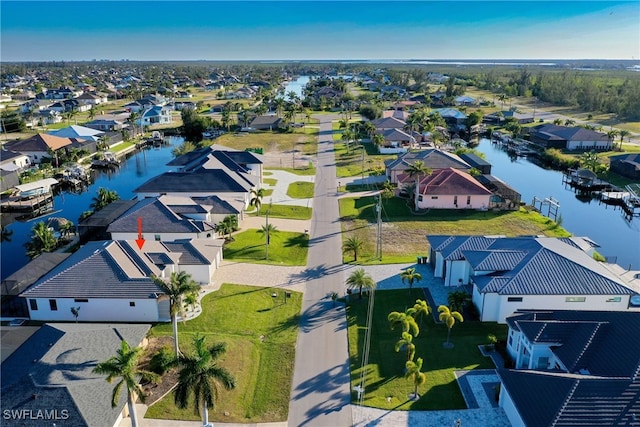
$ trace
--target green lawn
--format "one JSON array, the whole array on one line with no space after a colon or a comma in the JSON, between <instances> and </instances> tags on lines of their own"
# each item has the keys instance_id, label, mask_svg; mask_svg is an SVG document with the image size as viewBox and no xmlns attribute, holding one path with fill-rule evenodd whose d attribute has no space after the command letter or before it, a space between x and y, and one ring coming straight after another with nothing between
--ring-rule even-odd
<instances>
[{"instance_id":1,"label":"green lawn","mask_svg":"<svg viewBox=\"0 0 640 427\"><path fill-rule=\"evenodd\" d=\"M364 168L364 175L369 176L374 170L379 169L384 170L384 161L390 159L396 158L396 155L380 155L374 145L370 143L355 144L351 143L351 148L348 152L345 143L335 143L334 145L336 164L336 175L339 177L348 177L361 175Z\"/></svg>"},{"instance_id":2,"label":"green lawn","mask_svg":"<svg viewBox=\"0 0 640 427\"><path fill-rule=\"evenodd\" d=\"M308 155L316 154L317 150L317 137L318 129L302 127L293 129L292 132L282 132L262 131L250 133L228 133L223 135L216 139L216 143L230 148L242 150L246 148L261 148L265 151L285 151L298 150Z\"/></svg>"},{"instance_id":3,"label":"green lawn","mask_svg":"<svg viewBox=\"0 0 640 427\"><path fill-rule=\"evenodd\" d=\"M288 168L284 167L280 168L276 167L271 167L268 169L275 170L282 170L299 175L304 176L314 176L316 173L316 169L311 164L306 167L295 168Z\"/></svg>"},{"instance_id":4,"label":"green lawn","mask_svg":"<svg viewBox=\"0 0 640 427\"><path fill-rule=\"evenodd\" d=\"M314 183L310 182L298 181L290 184L287 190L287 196L294 198L313 198L314 192Z\"/></svg>"},{"instance_id":5,"label":"green lawn","mask_svg":"<svg viewBox=\"0 0 640 427\"><path fill-rule=\"evenodd\" d=\"M182 351L188 351L192 335L197 332L207 336L207 343L222 342L227 343L227 351L220 360L222 366L226 368L235 376L237 384L235 389L229 392L222 389L215 408L209 410L210 420L215 422L248 423L287 421L291 386L302 294L297 292L291 292L291 297L285 301L282 289L266 288L228 284L222 284L221 289L203 297L203 312L199 317L178 326ZM171 393L149 408L145 417L180 420L200 420L191 407L180 411L174 404L173 394ZM155 325L149 333L153 336L172 336L171 323ZM273 292L277 293L277 298L272 297Z\"/></svg>"},{"instance_id":6,"label":"green lawn","mask_svg":"<svg viewBox=\"0 0 640 427\"><path fill-rule=\"evenodd\" d=\"M407 262L415 261L417 256L423 256L429 254L429 247L425 238L426 234L477 235L505 235L510 236L542 234L553 237L565 237L571 234L550 219L535 212L522 209L515 211L434 210L422 215L413 215L405 199L394 198L383 201L382 224L382 261L373 258L376 238L375 209L376 200L372 197L348 198L339 200L340 213L342 221L343 239L354 234L364 240L364 246L359 255L358 263L369 264ZM353 261L351 253L345 253L344 262Z\"/></svg>"},{"instance_id":7,"label":"green lawn","mask_svg":"<svg viewBox=\"0 0 640 427\"><path fill-rule=\"evenodd\" d=\"M487 334L493 334L500 339L506 339L507 326L494 323L471 321L455 324L451 332L451 341L455 347L448 350L442 346L448 336L445 324L435 324L431 316L424 320L418 336L412 341L416 346L415 360L422 358L424 362L422 370L426 375L427 382L418 389L421 398L417 401L409 401L408 394L413 392L414 387L411 381L404 378L404 367L406 360L406 352L395 353L394 347L401 335L401 329L391 330L386 316L393 311L403 311L414 304L416 299L424 297L418 289L414 289L411 299L406 289L381 291L375 292L375 297L368 364L366 368L364 405L385 409L408 410L433 410L466 409L465 403L454 376L453 370L488 369L494 368L490 359L481 355L477 345L487 344ZM352 386L360 385L362 371L363 344L366 331L366 321L367 299L358 300L357 295L347 307L348 325L348 338Z\"/></svg>"},{"instance_id":8,"label":"green lawn","mask_svg":"<svg viewBox=\"0 0 640 427\"><path fill-rule=\"evenodd\" d=\"M275 186L277 182L277 180L273 178L263 178L263 183L266 185Z\"/></svg>"},{"instance_id":9,"label":"green lawn","mask_svg":"<svg viewBox=\"0 0 640 427\"><path fill-rule=\"evenodd\" d=\"M226 243L224 247L223 257L227 260L248 262L264 264L290 265L294 266L297 265L302 266L306 265L308 249L308 235L304 233L291 232L278 230L271 233L268 251L269 258L266 260L266 253L265 236L256 229L250 229L233 235L234 241Z\"/></svg>"},{"instance_id":10,"label":"green lawn","mask_svg":"<svg viewBox=\"0 0 640 427\"><path fill-rule=\"evenodd\" d=\"M267 204L262 204L261 208L258 216L265 216L268 209L269 211L269 216L275 218L306 220L311 219L312 215L312 208L290 205L282 205L274 204L270 206ZM248 214L256 217L256 212Z\"/></svg>"}]
</instances>

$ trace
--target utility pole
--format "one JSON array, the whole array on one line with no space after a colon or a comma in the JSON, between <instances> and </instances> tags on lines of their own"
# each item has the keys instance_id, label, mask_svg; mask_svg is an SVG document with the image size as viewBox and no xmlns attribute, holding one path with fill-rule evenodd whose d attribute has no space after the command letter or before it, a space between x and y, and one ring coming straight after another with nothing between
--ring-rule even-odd
<instances>
[{"instance_id":1,"label":"utility pole","mask_svg":"<svg viewBox=\"0 0 640 427\"><path fill-rule=\"evenodd\" d=\"M376 205L377 219L377 227L376 250L376 256L380 261L382 258L382 221L381 217L382 205L382 199L381 194L378 194L378 204Z\"/></svg>"}]
</instances>

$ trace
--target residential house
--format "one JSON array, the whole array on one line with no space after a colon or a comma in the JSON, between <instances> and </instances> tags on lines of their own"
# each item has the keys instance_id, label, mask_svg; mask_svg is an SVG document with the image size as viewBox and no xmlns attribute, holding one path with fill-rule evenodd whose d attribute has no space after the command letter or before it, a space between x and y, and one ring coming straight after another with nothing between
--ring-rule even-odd
<instances>
[{"instance_id":1,"label":"residential house","mask_svg":"<svg viewBox=\"0 0 640 427\"><path fill-rule=\"evenodd\" d=\"M529 113L523 113L513 110L508 110L506 111L494 112L483 117L483 122L488 124L499 125L503 125L508 119L512 119L516 121L521 124L533 123L534 119L533 115Z\"/></svg>"},{"instance_id":2,"label":"residential house","mask_svg":"<svg viewBox=\"0 0 640 427\"><path fill-rule=\"evenodd\" d=\"M406 153L400 155L395 159L385 161L386 176L391 183L398 184L398 176L405 173L408 168L416 161L421 161L425 166L433 171L441 169L452 168L464 171L470 170L471 166L455 154L433 148Z\"/></svg>"},{"instance_id":3,"label":"residential house","mask_svg":"<svg viewBox=\"0 0 640 427\"><path fill-rule=\"evenodd\" d=\"M581 127L572 127L560 126L552 124L543 124L530 128L529 137L531 141L546 148L555 148L571 150L611 150L613 144L612 140L605 134Z\"/></svg>"},{"instance_id":4,"label":"residential house","mask_svg":"<svg viewBox=\"0 0 640 427\"><path fill-rule=\"evenodd\" d=\"M560 311L539 311L517 312L505 319L509 327L507 350L515 365L515 369L499 368L498 373L501 382L499 403L514 427L535 426L632 426L637 424L640 411L640 344L636 331L640 330L640 313L608 311Z\"/></svg>"},{"instance_id":5,"label":"residential house","mask_svg":"<svg viewBox=\"0 0 640 427\"><path fill-rule=\"evenodd\" d=\"M416 144L416 140L414 137L400 129L386 129L384 130L377 130L376 133L382 135L384 139L384 143L378 146L378 151L383 154L406 153L408 149Z\"/></svg>"},{"instance_id":6,"label":"residential house","mask_svg":"<svg viewBox=\"0 0 640 427\"><path fill-rule=\"evenodd\" d=\"M144 111L139 119L135 120L139 126L148 126L156 124L167 124L172 122L171 110L165 106L153 106Z\"/></svg>"},{"instance_id":7,"label":"residential house","mask_svg":"<svg viewBox=\"0 0 640 427\"><path fill-rule=\"evenodd\" d=\"M84 127L86 127L104 132L110 132L119 131L129 126L120 121L115 119L96 119L89 122L85 123Z\"/></svg>"},{"instance_id":8,"label":"residential house","mask_svg":"<svg viewBox=\"0 0 640 427\"><path fill-rule=\"evenodd\" d=\"M120 393L115 406L111 405L114 384L107 382L105 376L92 372L97 363L113 357L124 339L132 347L142 346L151 325L145 324L83 324L67 323L53 324L49 323L42 326L36 331L1 364L2 384L0 390L3 413L3 426L46 425L59 425L85 427L117 427L128 414L126 391ZM80 310L79 319L88 314Z\"/></svg>"},{"instance_id":9,"label":"residential house","mask_svg":"<svg viewBox=\"0 0 640 427\"><path fill-rule=\"evenodd\" d=\"M105 132L99 131L88 127L76 125L72 125L67 127L59 129L60 130L50 131L48 134L64 138L72 138L81 139L89 141L98 142L103 135L105 135Z\"/></svg>"},{"instance_id":10,"label":"residential house","mask_svg":"<svg viewBox=\"0 0 640 427\"><path fill-rule=\"evenodd\" d=\"M275 115L260 115L262 116L257 116L251 121L250 126L252 129L259 130L267 130L271 131L279 129L283 123L282 119Z\"/></svg>"},{"instance_id":11,"label":"residential house","mask_svg":"<svg viewBox=\"0 0 640 427\"><path fill-rule=\"evenodd\" d=\"M20 294L28 302L29 316L34 321L75 321L71 308L81 306L81 322L161 322L170 320L169 305L161 290L151 279L152 275L169 278L172 272L187 272L196 283L209 284L222 258L222 239L192 239L169 242L146 240L140 249L136 241L95 241L87 243Z\"/></svg>"},{"instance_id":12,"label":"residential house","mask_svg":"<svg viewBox=\"0 0 640 427\"><path fill-rule=\"evenodd\" d=\"M486 210L490 205L492 193L483 186L468 173L451 168L435 170L431 175L410 177L407 173L398 176L399 187L418 182L416 192L413 196L415 205L419 209L479 209Z\"/></svg>"},{"instance_id":13,"label":"residential house","mask_svg":"<svg viewBox=\"0 0 640 427\"><path fill-rule=\"evenodd\" d=\"M393 109L395 110L384 110L382 113L382 118L394 118L398 120L406 123L407 120L410 114L408 111Z\"/></svg>"},{"instance_id":14,"label":"residential house","mask_svg":"<svg viewBox=\"0 0 640 427\"><path fill-rule=\"evenodd\" d=\"M434 109L433 112L437 113L443 118L446 123L449 130L456 132L462 130L466 130L466 125L467 115L459 110L452 108L441 108L437 109Z\"/></svg>"},{"instance_id":15,"label":"residential house","mask_svg":"<svg viewBox=\"0 0 640 427\"><path fill-rule=\"evenodd\" d=\"M492 166L489 162L484 159L473 153L469 152L469 153L460 154L459 157L471 167L477 170L482 174L491 174Z\"/></svg>"},{"instance_id":16,"label":"residential house","mask_svg":"<svg viewBox=\"0 0 640 427\"><path fill-rule=\"evenodd\" d=\"M0 152L0 192L3 192L14 187L20 183L19 175L22 170L30 165L30 161L28 156L18 152L2 149Z\"/></svg>"},{"instance_id":17,"label":"residential house","mask_svg":"<svg viewBox=\"0 0 640 427\"><path fill-rule=\"evenodd\" d=\"M191 151L175 158L166 165L177 167L179 172L186 172L195 170L199 168L214 168L213 162L207 162L213 158L215 158L225 167L230 171L252 175L258 177L257 181L251 181L254 185L259 186L262 181L263 173L263 162L260 155L249 151L242 151L230 149L220 145L214 144L214 145Z\"/></svg>"},{"instance_id":18,"label":"residential house","mask_svg":"<svg viewBox=\"0 0 640 427\"><path fill-rule=\"evenodd\" d=\"M136 200L126 200L120 199L114 201L103 208L78 222L77 229L81 244L91 240L108 240L112 237L107 231L108 226L115 220L136 204Z\"/></svg>"},{"instance_id":19,"label":"residential house","mask_svg":"<svg viewBox=\"0 0 640 427\"><path fill-rule=\"evenodd\" d=\"M383 117L370 122L376 127L376 130L381 131L391 129L403 129L407 126L405 121L392 116L390 117Z\"/></svg>"},{"instance_id":20,"label":"residential house","mask_svg":"<svg viewBox=\"0 0 640 427\"><path fill-rule=\"evenodd\" d=\"M491 200L489 207L490 209L511 210L518 210L521 204L521 194L506 183L498 178L490 174L483 174L473 177L482 185L493 194Z\"/></svg>"},{"instance_id":21,"label":"residential house","mask_svg":"<svg viewBox=\"0 0 640 427\"><path fill-rule=\"evenodd\" d=\"M64 138L52 135L39 133L26 139L5 143L4 148L28 156L30 164L39 164L45 157L49 158L53 157L51 153L69 146L73 142L68 138Z\"/></svg>"},{"instance_id":22,"label":"residential house","mask_svg":"<svg viewBox=\"0 0 640 427\"><path fill-rule=\"evenodd\" d=\"M476 104L477 102L475 98L469 96L463 95L459 96L454 99L455 106L472 106Z\"/></svg>"},{"instance_id":23,"label":"residential house","mask_svg":"<svg viewBox=\"0 0 640 427\"><path fill-rule=\"evenodd\" d=\"M91 107L99 105L108 102L107 96L103 94L84 92L83 94L75 98L81 105L88 105Z\"/></svg>"},{"instance_id":24,"label":"residential house","mask_svg":"<svg viewBox=\"0 0 640 427\"><path fill-rule=\"evenodd\" d=\"M132 102L125 104L124 107L128 112L136 113L140 113L141 112L145 109L144 105L138 101L132 101Z\"/></svg>"},{"instance_id":25,"label":"residential house","mask_svg":"<svg viewBox=\"0 0 640 427\"><path fill-rule=\"evenodd\" d=\"M600 310L613 311L640 310L631 306L631 297L640 292L604 264L593 259L595 243L586 238L559 238L526 236L522 237L429 235L427 239L431 247L429 260L434 270L434 277L443 277L445 286L472 285L472 302L480 312L480 320L504 323L506 318L517 310Z\"/></svg>"},{"instance_id":26,"label":"residential house","mask_svg":"<svg viewBox=\"0 0 640 427\"><path fill-rule=\"evenodd\" d=\"M610 158L610 170L616 173L635 180L640 180L640 154L636 153L631 154L623 154L612 156Z\"/></svg>"}]
</instances>

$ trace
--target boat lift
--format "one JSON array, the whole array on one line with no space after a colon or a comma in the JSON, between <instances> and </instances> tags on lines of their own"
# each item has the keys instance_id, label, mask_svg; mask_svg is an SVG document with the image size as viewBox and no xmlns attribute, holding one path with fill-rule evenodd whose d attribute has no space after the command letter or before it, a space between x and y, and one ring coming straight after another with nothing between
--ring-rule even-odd
<instances>
[{"instance_id":1,"label":"boat lift","mask_svg":"<svg viewBox=\"0 0 640 427\"><path fill-rule=\"evenodd\" d=\"M533 207L539 212L544 215L543 206L547 206L547 210L546 215L549 218L554 220L554 222L557 222L557 218L559 213L560 205L559 201L550 196L546 198L541 199L536 196L534 196L532 203Z\"/></svg>"}]
</instances>

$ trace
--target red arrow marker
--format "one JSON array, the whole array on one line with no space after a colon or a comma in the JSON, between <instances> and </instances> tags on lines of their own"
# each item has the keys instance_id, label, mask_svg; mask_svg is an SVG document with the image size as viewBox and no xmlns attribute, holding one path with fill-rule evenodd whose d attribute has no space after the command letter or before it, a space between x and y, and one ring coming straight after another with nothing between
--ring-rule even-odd
<instances>
[{"instance_id":1,"label":"red arrow marker","mask_svg":"<svg viewBox=\"0 0 640 427\"><path fill-rule=\"evenodd\" d=\"M141 250L145 242L145 241L142 235L142 218L140 217L138 217L138 238L136 241L137 244L140 250Z\"/></svg>"}]
</instances>

